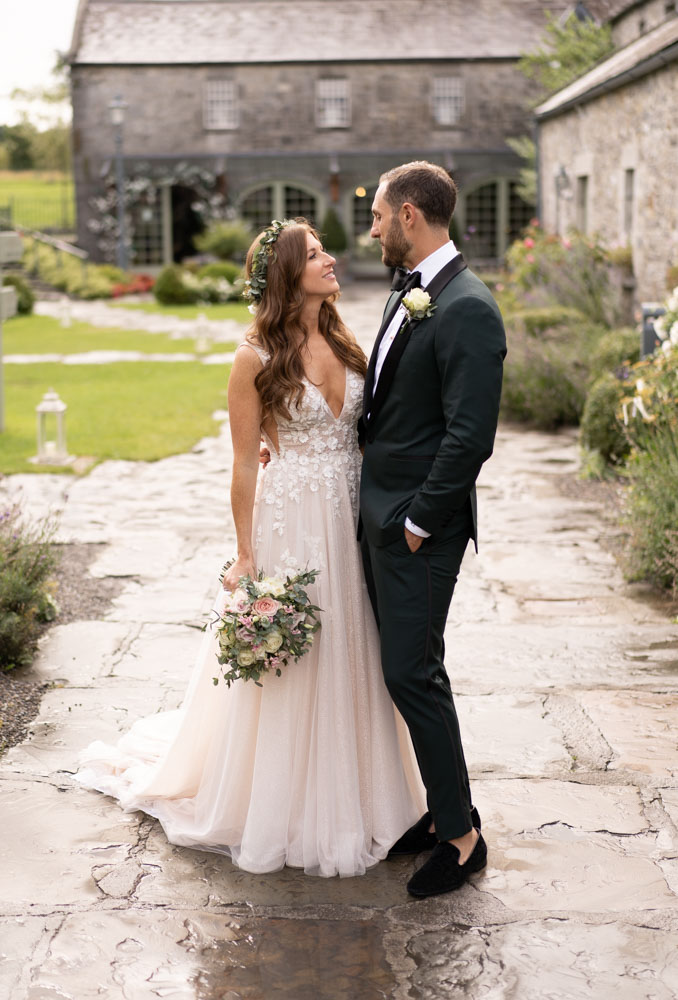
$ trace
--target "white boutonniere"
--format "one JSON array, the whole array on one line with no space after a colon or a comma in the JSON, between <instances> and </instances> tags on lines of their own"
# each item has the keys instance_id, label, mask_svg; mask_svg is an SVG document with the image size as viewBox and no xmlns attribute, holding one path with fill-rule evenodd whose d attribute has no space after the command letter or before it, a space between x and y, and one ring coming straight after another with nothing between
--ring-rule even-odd
<instances>
[{"instance_id":1,"label":"white boutonniere","mask_svg":"<svg viewBox=\"0 0 678 1000\"><path fill-rule=\"evenodd\" d=\"M416 287L411 289L407 295L401 300L408 313L411 320L421 320L431 317L437 306L436 304L431 302L431 298L428 292L420 288Z\"/></svg>"}]
</instances>

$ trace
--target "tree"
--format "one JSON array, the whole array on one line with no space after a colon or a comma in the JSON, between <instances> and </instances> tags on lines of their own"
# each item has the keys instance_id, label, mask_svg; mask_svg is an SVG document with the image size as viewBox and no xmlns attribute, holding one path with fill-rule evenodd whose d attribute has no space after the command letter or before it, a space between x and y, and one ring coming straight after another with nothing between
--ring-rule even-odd
<instances>
[{"instance_id":1,"label":"tree","mask_svg":"<svg viewBox=\"0 0 678 1000\"><path fill-rule=\"evenodd\" d=\"M25 120L16 125L10 126L0 126L0 149L4 154L3 158L6 162L8 170L23 170L32 169L34 165L33 152L33 143L37 130Z\"/></svg>"},{"instance_id":2,"label":"tree","mask_svg":"<svg viewBox=\"0 0 678 1000\"><path fill-rule=\"evenodd\" d=\"M58 65L53 72L54 82L49 86L25 90L17 88L12 91L11 98L16 103L19 120L18 124L0 126L0 163L7 168L14 170L49 169L69 172L71 167L71 129L67 119L69 86L64 67Z\"/></svg>"},{"instance_id":3,"label":"tree","mask_svg":"<svg viewBox=\"0 0 678 1000\"><path fill-rule=\"evenodd\" d=\"M609 55L613 48L610 26L598 24L588 14L582 4L578 4L574 12L564 22L548 14L545 33L538 48L523 55L517 67L527 78L535 80L539 89L533 100L533 106L539 104L549 95L560 90L588 71L595 64ZM529 135L507 139L507 145L524 160L520 175L519 196L528 203L535 204L537 196L536 150L534 141Z\"/></svg>"},{"instance_id":4,"label":"tree","mask_svg":"<svg viewBox=\"0 0 678 1000\"><path fill-rule=\"evenodd\" d=\"M537 200L536 146L534 142L528 135L506 139L507 144L523 161L519 176L520 182L516 189L518 196L529 205L535 205Z\"/></svg>"},{"instance_id":5,"label":"tree","mask_svg":"<svg viewBox=\"0 0 678 1000\"><path fill-rule=\"evenodd\" d=\"M523 56L517 66L527 78L535 80L539 87L534 103L538 104L551 94L563 88L586 72L595 64L611 53L613 46L610 25L599 24L589 17L577 12L562 22L548 13L545 34L539 47Z\"/></svg>"}]
</instances>

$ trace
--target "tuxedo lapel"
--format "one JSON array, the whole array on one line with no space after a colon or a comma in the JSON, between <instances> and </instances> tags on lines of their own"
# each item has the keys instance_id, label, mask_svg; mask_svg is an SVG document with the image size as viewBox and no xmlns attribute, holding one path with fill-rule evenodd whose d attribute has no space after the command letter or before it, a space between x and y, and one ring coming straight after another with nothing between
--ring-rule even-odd
<instances>
[{"instance_id":1,"label":"tuxedo lapel","mask_svg":"<svg viewBox=\"0 0 678 1000\"><path fill-rule=\"evenodd\" d=\"M376 389L373 395L374 370L379 344L396 310L387 309L388 315L382 324L371 358L366 379L363 412L365 424L372 423L387 394L413 330L421 320L408 320L397 334L387 354L382 367ZM462 254L458 254L439 271L424 290L428 292L433 303L450 281L467 267Z\"/></svg>"},{"instance_id":2,"label":"tuxedo lapel","mask_svg":"<svg viewBox=\"0 0 678 1000\"><path fill-rule=\"evenodd\" d=\"M387 303L382 321L370 358L365 378L363 402L363 418L367 422L367 415L370 410L373 395L374 381L374 376L380 344L401 302L403 295L397 292L393 292Z\"/></svg>"}]
</instances>

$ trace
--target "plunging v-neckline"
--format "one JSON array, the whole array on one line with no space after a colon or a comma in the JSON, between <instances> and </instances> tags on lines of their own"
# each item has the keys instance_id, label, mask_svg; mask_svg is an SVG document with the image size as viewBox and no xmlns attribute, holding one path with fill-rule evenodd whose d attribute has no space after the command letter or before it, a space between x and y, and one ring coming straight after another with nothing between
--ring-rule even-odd
<instances>
[{"instance_id":1,"label":"plunging v-neckline","mask_svg":"<svg viewBox=\"0 0 678 1000\"><path fill-rule=\"evenodd\" d=\"M319 388L319 386L312 382L308 376L304 376L307 383L315 389L327 408L327 409L335 422L339 421L345 409L348 389L348 380L349 378L348 369L344 366L344 389L342 405L338 415L335 415L327 399Z\"/></svg>"}]
</instances>

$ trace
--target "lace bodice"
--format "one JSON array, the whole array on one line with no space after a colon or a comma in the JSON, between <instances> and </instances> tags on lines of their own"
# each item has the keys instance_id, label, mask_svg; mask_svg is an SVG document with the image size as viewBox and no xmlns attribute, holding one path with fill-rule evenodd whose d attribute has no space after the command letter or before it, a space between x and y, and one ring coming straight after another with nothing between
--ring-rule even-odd
<instances>
[{"instance_id":1,"label":"lace bodice","mask_svg":"<svg viewBox=\"0 0 678 1000\"><path fill-rule=\"evenodd\" d=\"M305 391L300 407L290 406L290 420L277 417L278 452L270 441L271 461L258 478L257 501L274 507L273 529L281 535L285 532L287 502L299 505L309 491L338 510L341 498L348 492L355 518L357 514L360 471L360 453L358 445L357 424L362 407L363 378L347 368L343 409L336 419L318 387L305 378ZM264 362L269 358L263 349L248 343Z\"/></svg>"}]
</instances>

